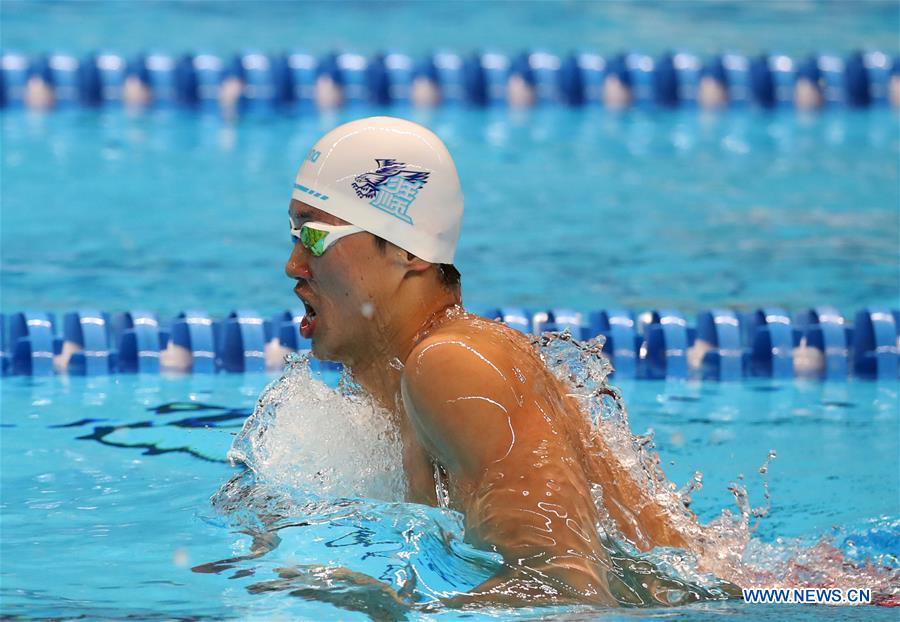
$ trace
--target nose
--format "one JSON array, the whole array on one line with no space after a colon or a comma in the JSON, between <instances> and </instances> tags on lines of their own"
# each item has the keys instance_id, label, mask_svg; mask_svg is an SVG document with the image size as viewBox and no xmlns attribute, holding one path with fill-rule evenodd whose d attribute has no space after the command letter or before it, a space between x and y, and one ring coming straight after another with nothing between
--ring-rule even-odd
<instances>
[{"instance_id":1,"label":"nose","mask_svg":"<svg viewBox=\"0 0 900 622\"><path fill-rule=\"evenodd\" d=\"M295 243L285 267L285 272L288 277L292 279L311 279L311 274L309 263L309 253L301 243Z\"/></svg>"}]
</instances>

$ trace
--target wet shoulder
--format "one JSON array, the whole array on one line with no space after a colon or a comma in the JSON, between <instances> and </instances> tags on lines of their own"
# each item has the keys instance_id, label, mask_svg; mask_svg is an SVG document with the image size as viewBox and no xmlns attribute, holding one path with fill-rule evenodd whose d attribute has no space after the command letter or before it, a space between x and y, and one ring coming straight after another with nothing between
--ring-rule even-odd
<instances>
[{"instance_id":1,"label":"wet shoulder","mask_svg":"<svg viewBox=\"0 0 900 622\"><path fill-rule=\"evenodd\" d=\"M526 337L500 323L468 315L442 324L434 329L416 345L407 359L403 375L404 385L426 385L429 394L440 392L449 398L454 393L466 393L477 386L484 390L500 390L511 385L515 377L515 370L528 365L534 354Z\"/></svg>"},{"instance_id":2,"label":"wet shoulder","mask_svg":"<svg viewBox=\"0 0 900 622\"><path fill-rule=\"evenodd\" d=\"M532 350L527 338L516 331L498 322L467 314L437 327L421 340L412 351L407 361L407 367L409 371L425 368L446 368L458 365L466 365L478 367L484 365L507 371L511 370L520 359L530 357Z\"/></svg>"},{"instance_id":3,"label":"wet shoulder","mask_svg":"<svg viewBox=\"0 0 900 622\"><path fill-rule=\"evenodd\" d=\"M482 472L484 465L508 452L510 445L510 419L521 409L523 380L515 375L516 361L525 354L512 346L504 330L497 331L486 321L465 318L444 323L434 329L417 344L407 359L401 381L401 392L405 408L427 450L453 475L466 477Z\"/></svg>"}]
</instances>

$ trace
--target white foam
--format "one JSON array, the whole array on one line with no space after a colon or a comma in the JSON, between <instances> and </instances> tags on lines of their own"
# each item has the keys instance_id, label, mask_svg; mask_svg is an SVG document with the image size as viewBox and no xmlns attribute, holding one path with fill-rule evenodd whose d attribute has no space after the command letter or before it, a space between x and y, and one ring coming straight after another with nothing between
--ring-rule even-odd
<instances>
[{"instance_id":1,"label":"white foam","mask_svg":"<svg viewBox=\"0 0 900 622\"><path fill-rule=\"evenodd\" d=\"M406 485L402 462L402 447L398 432L391 423L388 414L371 400L345 383L337 388L330 387L311 373L306 357L290 356L284 375L263 391L252 414L244 424L227 457L234 463L243 463L253 471L258 482L284 486L300 491L335 497L361 496L391 501L403 501Z\"/></svg>"}]
</instances>

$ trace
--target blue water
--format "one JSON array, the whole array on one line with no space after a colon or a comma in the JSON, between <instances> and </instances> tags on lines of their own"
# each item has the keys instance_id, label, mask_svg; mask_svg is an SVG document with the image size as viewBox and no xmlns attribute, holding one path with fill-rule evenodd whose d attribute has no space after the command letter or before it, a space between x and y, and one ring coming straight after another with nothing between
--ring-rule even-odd
<instances>
[{"instance_id":1,"label":"blue water","mask_svg":"<svg viewBox=\"0 0 900 622\"><path fill-rule=\"evenodd\" d=\"M277 592L250 594L248 586L277 579L276 568L294 564L334 562L378 576L409 563L433 578L432 563L448 571L447 583L475 585L484 572L473 549L456 541L445 544L436 528L459 534L458 515L422 506L333 499L327 508L310 508L305 515L328 514L330 520L280 529L281 544L259 559L234 562L217 574L193 572L192 567L248 553L252 538L237 531L210 507L209 498L236 470L222 462L229 445L268 378L219 376L210 378L4 379L0 386L3 407L0 452L3 481L0 522L3 533L0 602L4 614L49 617L83 615L92 619L168 619L175 617L262 619L367 619L362 615ZM770 516L761 522L756 537L759 542L794 541L810 544L823 537L856 557L879 555L883 563L898 563L897 522L900 517L900 448L898 387L856 381L838 386L815 383L667 384L649 381L623 387L636 432L653 428L665 468L674 482L685 483L696 468L705 472L704 489L694 494L694 510L706 521L734 502L725 487L742 474L754 505L763 504L762 478L756 471L771 448L779 452L766 477L772 497ZM830 619L893 619L883 608L749 608L734 602L694 606L681 614L784 616L814 615ZM482 614L508 620L514 612L493 609ZM527 620L541 614L541 610L527 609L514 614ZM401 534L409 526L422 537L410 541ZM440 619L463 617L446 611ZM583 610L581 619L601 614ZM883 535L893 533L893 546Z\"/></svg>"},{"instance_id":2,"label":"blue water","mask_svg":"<svg viewBox=\"0 0 900 622\"><path fill-rule=\"evenodd\" d=\"M439 47L468 51L487 47L515 53L528 45L565 53L574 47L592 48L603 53L634 48L649 53L680 48L708 54L731 48L749 53L768 51L795 54L862 48L898 52L897 25L900 20L900 6L891 0L772 0L748 2L738 0L620 1L539 1L514 4L496 1L463 2L365 1L335 2L289 2L249 0L171 2L163 0L143 0L139 11L130 2L89 2L4 0L1 6L3 48L39 53L54 47L80 53L101 48L133 53L151 48L163 48L179 52L194 49L232 54L238 47L271 50L302 48L318 53L344 47L366 53L393 48L418 54Z\"/></svg>"},{"instance_id":3,"label":"blue water","mask_svg":"<svg viewBox=\"0 0 900 622\"><path fill-rule=\"evenodd\" d=\"M781 305L794 310L830 303L849 316L864 305L897 305L900 298L900 209L900 123L892 110L834 111L807 118L791 112L766 114L743 111L703 117L695 111L649 115L636 111L625 116L559 109L513 115L505 111L447 110L412 117L429 125L446 140L457 161L467 202L457 263L463 275L464 301L476 311L500 305L567 306L586 311L614 305L639 309L670 306L689 313L713 305ZM363 109L332 118L247 118L232 126L212 117L161 113L137 116L89 111L59 112L44 116L9 111L0 117L2 195L0 277L3 311L34 309L61 311L87 306L112 311L140 307L170 316L188 307L220 314L248 306L266 314L297 305L282 269L290 247L285 215L296 167L318 134L342 120L375 111Z\"/></svg>"}]
</instances>

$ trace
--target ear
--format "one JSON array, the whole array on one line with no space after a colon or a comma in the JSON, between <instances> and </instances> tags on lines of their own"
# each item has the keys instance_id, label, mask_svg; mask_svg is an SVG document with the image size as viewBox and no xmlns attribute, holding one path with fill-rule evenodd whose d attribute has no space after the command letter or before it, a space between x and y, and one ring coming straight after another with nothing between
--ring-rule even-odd
<instances>
[{"instance_id":1,"label":"ear","mask_svg":"<svg viewBox=\"0 0 900 622\"><path fill-rule=\"evenodd\" d=\"M393 243L387 242L391 254L392 262L407 274L412 273L420 273L429 269L433 264L417 257L413 254L400 248Z\"/></svg>"},{"instance_id":2,"label":"ear","mask_svg":"<svg viewBox=\"0 0 900 622\"><path fill-rule=\"evenodd\" d=\"M408 272L423 272L432 266L433 264L419 258L411 253L406 252L405 267Z\"/></svg>"}]
</instances>

